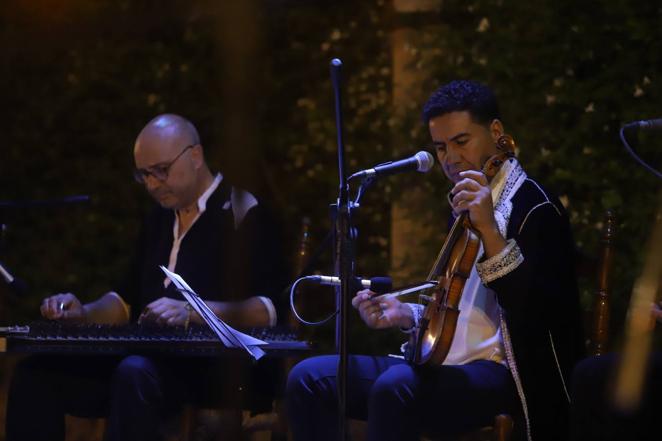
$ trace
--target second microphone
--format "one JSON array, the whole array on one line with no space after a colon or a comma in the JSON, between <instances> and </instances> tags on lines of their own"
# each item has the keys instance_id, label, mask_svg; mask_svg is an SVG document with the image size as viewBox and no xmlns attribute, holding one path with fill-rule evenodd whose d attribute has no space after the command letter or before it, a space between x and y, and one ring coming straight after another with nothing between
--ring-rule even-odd
<instances>
[{"instance_id":1,"label":"second microphone","mask_svg":"<svg viewBox=\"0 0 662 441\"><path fill-rule=\"evenodd\" d=\"M374 277L370 279L361 279L360 277L356 277L351 285L351 291L356 292L365 289L369 289L374 292L380 294L389 293L392 289L392 279L389 277ZM339 286L341 282L340 278L335 276L323 276L312 276L310 280L324 285Z\"/></svg>"}]
</instances>

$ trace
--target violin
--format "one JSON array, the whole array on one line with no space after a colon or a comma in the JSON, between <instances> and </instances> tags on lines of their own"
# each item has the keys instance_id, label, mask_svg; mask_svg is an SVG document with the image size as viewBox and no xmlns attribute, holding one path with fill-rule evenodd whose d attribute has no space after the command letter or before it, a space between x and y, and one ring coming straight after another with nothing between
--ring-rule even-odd
<instances>
[{"instance_id":1,"label":"violin","mask_svg":"<svg viewBox=\"0 0 662 441\"><path fill-rule=\"evenodd\" d=\"M426 304L423 313L417 327L411 335L406 356L409 362L420 365L426 364L441 365L449 352L454 336L460 311L459 306L465 284L470 274L480 248L480 236L473 228L466 210L456 218L426 280L437 281L430 295L421 295L419 300ZM508 135L503 135L496 141L497 153L488 159L481 170L489 180L495 176L507 159L514 157L515 145L513 138Z\"/></svg>"}]
</instances>

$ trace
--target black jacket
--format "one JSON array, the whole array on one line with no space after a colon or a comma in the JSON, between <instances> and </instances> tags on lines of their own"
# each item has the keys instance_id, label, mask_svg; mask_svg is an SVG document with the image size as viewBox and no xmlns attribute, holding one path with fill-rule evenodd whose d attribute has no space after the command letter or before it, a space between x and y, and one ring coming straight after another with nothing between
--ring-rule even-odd
<instances>
[{"instance_id":1,"label":"black jacket","mask_svg":"<svg viewBox=\"0 0 662 441\"><path fill-rule=\"evenodd\" d=\"M522 263L510 272L488 283L488 287L496 292L499 303L503 310L504 343L510 356L509 363L517 384L523 411L516 435L517 439L527 439L526 427L533 441L549 440L559 441L567 438L568 423L570 375L573 366L583 353L581 318L575 272L575 250L567 214L559 200L534 181L527 178L511 199L512 210L507 229L507 239L515 239L523 257Z\"/></svg>"}]
</instances>

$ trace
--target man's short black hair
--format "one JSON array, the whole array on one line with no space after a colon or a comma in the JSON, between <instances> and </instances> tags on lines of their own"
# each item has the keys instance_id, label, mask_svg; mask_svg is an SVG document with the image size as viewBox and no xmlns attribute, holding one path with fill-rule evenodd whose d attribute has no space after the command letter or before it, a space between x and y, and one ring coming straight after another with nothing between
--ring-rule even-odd
<instances>
[{"instance_id":1,"label":"man's short black hair","mask_svg":"<svg viewBox=\"0 0 662 441\"><path fill-rule=\"evenodd\" d=\"M470 80L454 80L442 86L433 93L424 106L423 111L423 119L426 125L432 118L456 111L468 111L474 122L487 125L495 119L500 119L500 114L496 98L492 90L484 84Z\"/></svg>"}]
</instances>

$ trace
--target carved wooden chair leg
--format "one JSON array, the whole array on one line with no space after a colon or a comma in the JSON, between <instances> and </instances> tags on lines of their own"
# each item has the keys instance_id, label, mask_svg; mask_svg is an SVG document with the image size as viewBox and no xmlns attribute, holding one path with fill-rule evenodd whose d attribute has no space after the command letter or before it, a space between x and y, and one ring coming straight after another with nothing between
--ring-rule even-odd
<instances>
[{"instance_id":1,"label":"carved wooden chair leg","mask_svg":"<svg viewBox=\"0 0 662 441\"><path fill-rule=\"evenodd\" d=\"M495 421L494 426L492 437L493 441L507 441L511 439L514 424L513 420L511 416L506 414L500 414L495 417Z\"/></svg>"}]
</instances>

